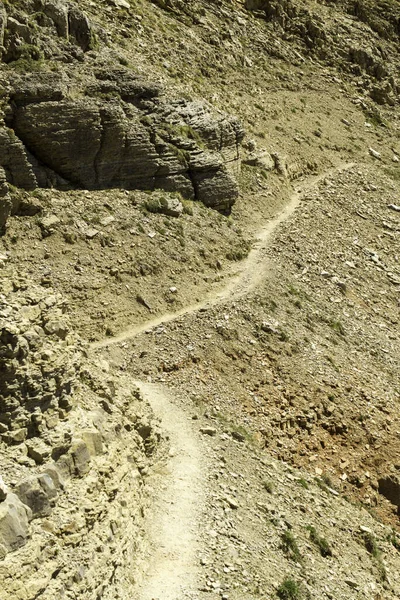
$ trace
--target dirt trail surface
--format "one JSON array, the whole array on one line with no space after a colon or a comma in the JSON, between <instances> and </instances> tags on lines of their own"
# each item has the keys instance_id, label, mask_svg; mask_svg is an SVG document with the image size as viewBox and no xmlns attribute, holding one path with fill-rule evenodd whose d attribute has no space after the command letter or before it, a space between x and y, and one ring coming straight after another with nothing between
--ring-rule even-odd
<instances>
[{"instance_id":1,"label":"dirt trail surface","mask_svg":"<svg viewBox=\"0 0 400 600\"><path fill-rule=\"evenodd\" d=\"M161 426L170 438L172 448L167 473L155 474L155 479L152 483L155 490L154 504L146 525L150 546L150 555L143 581L140 585L138 596L141 600L166 600L193 596L199 588L199 576L196 557L199 549L200 528L199 524L206 500L205 484L207 480L202 452L197 438L185 412L178 408L167 392L165 386L135 381L141 392L161 421ZM268 267L265 252L276 229L291 216L298 207L305 192L313 188L323 179L333 174L342 172L353 167L355 163L346 163L309 180L292 193L289 201L281 212L266 225L257 236L255 245L246 260L242 263L240 273L231 279L227 286L211 299L187 307L176 313L168 314L154 320L129 329L117 336L92 345L93 348L103 348L125 341L157 325L169 322L180 316L194 313L204 308L218 305L227 299L239 298L253 290L262 282Z\"/></svg>"},{"instance_id":2,"label":"dirt trail surface","mask_svg":"<svg viewBox=\"0 0 400 600\"><path fill-rule=\"evenodd\" d=\"M228 284L220 291L195 304L187 306L176 312L162 315L152 320L128 328L117 335L92 344L92 348L102 348L128 340L145 331L161 324L165 324L185 315L192 314L204 309L213 307L228 299L235 300L255 289L265 276L267 265L264 254L277 227L291 217L300 204L303 194L317 186L320 181L327 177L350 169L354 167L354 163L343 163L334 168L310 179L298 186L298 189L291 194L288 202L282 211L264 226L256 237L256 241L247 258L243 260L239 268L239 274L231 278Z\"/></svg>"},{"instance_id":3,"label":"dirt trail surface","mask_svg":"<svg viewBox=\"0 0 400 600\"><path fill-rule=\"evenodd\" d=\"M146 520L146 529L149 535L151 558L137 597L141 600L173 600L192 597L190 593L198 587L198 576L195 557L197 548L200 517L202 512L204 497L204 482L203 471L204 454L196 434L188 422L186 414L175 405L163 388L153 384L136 382L144 397L161 420L161 426L169 437L171 445L170 456L166 473L155 474L150 484L157 490L162 489L162 494L158 496Z\"/></svg>"}]
</instances>

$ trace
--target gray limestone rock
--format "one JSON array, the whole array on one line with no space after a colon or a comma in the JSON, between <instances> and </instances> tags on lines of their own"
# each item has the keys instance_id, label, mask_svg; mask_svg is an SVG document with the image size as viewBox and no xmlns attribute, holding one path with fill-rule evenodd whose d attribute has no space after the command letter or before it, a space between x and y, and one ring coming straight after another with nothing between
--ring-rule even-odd
<instances>
[{"instance_id":1,"label":"gray limestone rock","mask_svg":"<svg viewBox=\"0 0 400 600\"><path fill-rule=\"evenodd\" d=\"M58 35L63 38L68 39L69 31L68 10L66 5L56 0L47 0L43 8L43 12L52 20L55 25Z\"/></svg>"},{"instance_id":2,"label":"gray limestone rock","mask_svg":"<svg viewBox=\"0 0 400 600\"><path fill-rule=\"evenodd\" d=\"M25 544L29 535L29 521L31 517L31 512L28 506L22 503L20 499L14 493L9 493L4 501L0 503L0 546L7 552L15 550L19 548Z\"/></svg>"},{"instance_id":3,"label":"gray limestone rock","mask_svg":"<svg viewBox=\"0 0 400 600\"><path fill-rule=\"evenodd\" d=\"M70 452L73 460L74 469L75 475L82 476L89 471L90 467L90 463L91 459L89 450L87 444L82 440L78 439L73 442Z\"/></svg>"},{"instance_id":4,"label":"gray limestone rock","mask_svg":"<svg viewBox=\"0 0 400 600\"><path fill-rule=\"evenodd\" d=\"M21 501L32 510L31 519L47 516L51 513L51 506L50 501L57 496L57 490L49 474L45 473L40 475L29 478L21 482L17 487L16 493Z\"/></svg>"},{"instance_id":5,"label":"gray limestone rock","mask_svg":"<svg viewBox=\"0 0 400 600\"><path fill-rule=\"evenodd\" d=\"M39 438L33 438L26 441L26 444L28 452L28 456L34 460L37 464L41 464L49 457L52 449Z\"/></svg>"},{"instance_id":6,"label":"gray limestone rock","mask_svg":"<svg viewBox=\"0 0 400 600\"><path fill-rule=\"evenodd\" d=\"M77 43L85 53L94 46L94 32L91 23L85 14L77 7L73 7L69 10L68 17L68 30L69 36L73 36Z\"/></svg>"},{"instance_id":7,"label":"gray limestone rock","mask_svg":"<svg viewBox=\"0 0 400 600\"><path fill-rule=\"evenodd\" d=\"M378 483L379 487L379 493L386 497L393 505L397 506L398 510L400 514L400 478L395 475L389 475L379 479Z\"/></svg>"},{"instance_id":8,"label":"gray limestone rock","mask_svg":"<svg viewBox=\"0 0 400 600\"><path fill-rule=\"evenodd\" d=\"M192 102L186 100L170 101L160 96L160 88L122 69L96 73L97 83L88 85L85 97L68 98L66 76L46 75L19 77L11 92L12 114L6 119L10 129L0 129L0 150L1 162L9 182L22 188L72 186L87 189L121 188L132 189L178 191L186 198L201 200L208 206L227 212L239 194L235 177L240 165L239 147L244 133L239 121L216 110L206 103Z\"/></svg>"}]
</instances>

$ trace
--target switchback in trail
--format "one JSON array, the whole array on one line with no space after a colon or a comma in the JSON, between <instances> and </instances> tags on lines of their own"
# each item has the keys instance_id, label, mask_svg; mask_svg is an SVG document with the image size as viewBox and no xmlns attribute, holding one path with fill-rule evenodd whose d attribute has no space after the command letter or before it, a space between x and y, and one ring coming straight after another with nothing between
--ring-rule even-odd
<instances>
[{"instance_id":1,"label":"switchback in trail","mask_svg":"<svg viewBox=\"0 0 400 600\"><path fill-rule=\"evenodd\" d=\"M199 551L200 525L207 495L206 484L207 474L211 469L200 440L185 412L178 407L165 386L136 380L136 385L161 421L161 426L171 442L171 453L166 472L152 475L152 486L155 492L148 518L145 523L145 529L150 547L138 592L138 600L173 600L198 597L198 561L196 557ZM291 216L299 205L303 194L314 187L324 178L353 167L354 163L346 163L309 180L299 189L293 192L285 208L261 230L249 255L240 265L240 272L219 292L199 303L187 307L175 313L163 315L151 321L128 328L117 336L92 344L92 348L101 349L130 339L151 328L205 308L220 305L226 301L242 297L255 289L263 280L269 267L265 252L276 229Z\"/></svg>"},{"instance_id":2,"label":"switchback in trail","mask_svg":"<svg viewBox=\"0 0 400 600\"><path fill-rule=\"evenodd\" d=\"M172 321L187 314L192 314L204 309L210 308L223 303L228 299L235 300L255 289L265 277L268 265L264 255L273 235L280 224L288 220L298 207L304 194L317 185L322 180L330 176L351 169L355 163L343 163L332 169L309 179L300 186L291 195L288 202L282 211L264 226L256 237L254 245L247 258L241 262L238 275L232 277L226 286L210 295L205 297L202 301L185 307L173 313L166 313L146 322L129 327L115 336L106 338L91 345L94 349L103 348L126 341L149 329Z\"/></svg>"}]
</instances>

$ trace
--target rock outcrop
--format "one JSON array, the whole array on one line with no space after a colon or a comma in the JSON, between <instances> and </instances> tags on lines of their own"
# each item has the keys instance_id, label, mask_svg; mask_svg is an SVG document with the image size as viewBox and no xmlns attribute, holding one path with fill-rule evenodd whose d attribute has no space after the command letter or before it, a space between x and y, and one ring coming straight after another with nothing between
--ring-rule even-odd
<instances>
[{"instance_id":1,"label":"rock outcrop","mask_svg":"<svg viewBox=\"0 0 400 600\"><path fill-rule=\"evenodd\" d=\"M79 368L82 352L76 345L77 341L74 335L69 334L69 325L65 315L65 305L60 296L49 294L45 287L33 286L26 294L24 282L20 281L21 290L0 295L0 369L2 373L0 384L0 432L2 441L8 444L18 444L30 438L50 432L61 418L71 409L71 396Z\"/></svg>"},{"instance_id":2,"label":"rock outcrop","mask_svg":"<svg viewBox=\"0 0 400 600\"><path fill-rule=\"evenodd\" d=\"M32 2L23 1L16 3L11 3L5 7L0 4L0 45L2 49L2 60L7 63L18 61L39 61L45 58L49 58L54 54L64 53L66 57L82 59L84 53L94 48L97 43L97 33L96 28L78 5L62 0L36 0Z\"/></svg>"},{"instance_id":3,"label":"rock outcrop","mask_svg":"<svg viewBox=\"0 0 400 600\"><path fill-rule=\"evenodd\" d=\"M53 292L44 278L40 285L35 285L26 277L16 277L6 260L2 270L2 291L0 313L0 369L2 374L0 388L0 579L5 597L33 598L39 593L46 600L63 597L72 590L77 597L114 597L131 589L133 580L132 563L142 543L141 526L147 499L143 483L161 439L158 426L130 378L122 373L116 379L105 361L95 363L87 358L84 345L73 331L61 296ZM39 563L43 577L38 578L37 569ZM24 564L24 578L19 577Z\"/></svg>"},{"instance_id":4,"label":"rock outcrop","mask_svg":"<svg viewBox=\"0 0 400 600\"><path fill-rule=\"evenodd\" d=\"M400 88L396 71L393 67L397 60L397 55L393 55L393 47L387 40L398 40L400 11L394 3L380 2L361 2L333 0L329 3L333 8L335 4L340 4L340 8L348 13L352 19L361 21L358 27L351 30L351 35L348 25L341 19L328 19L318 6L294 0L245 0L245 8L262 16L279 32L284 39L298 40L301 53L311 54L331 66L332 64L353 75L363 77L362 85L369 91L369 95L376 103L394 105ZM377 37L373 46L365 46L365 36L367 31L371 37ZM371 28L368 32L367 24Z\"/></svg>"},{"instance_id":5,"label":"rock outcrop","mask_svg":"<svg viewBox=\"0 0 400 600\"><path fill-rule=\"evenodd\" d=\"M22 2L15 6L0 7L0 45L3 49L1 59L10 65L19 64L25 75L5 74L2 81L4 122L0 122L0 186L4 172L8 183L27 190L42 187L98 189L115 188L174 191L189 199L197 199L222 212L228 212L238 195L238 187L235 176L239 168L239 149L244 133L239 121L216 110L206 103L183 100L171 100L160 86L135 75L130 69L88 68L84 84L67 64L84 58L85 54L94 49L102 35L101 29L93 24L77 5L56 0L35 0L34 4ZM47 69L39 69L40 60L57 59L65 64L56 74ZM3 229L9 213L18 209L10 206L8 200L0 199L0 228Z\"/></svg>"},{"instance_id":6,"label":"rock outcrop","mask_svg":"<svg viewBox=\"0 0 400 600\"><path fill-rule=\"evenodd\" d=\"M0 560L4 558L6 554L10 551L16 550L25 544L29 536L29 520L31 516L31 511L15 494L9 493L4 500L0 502Z\"/></svg>"},{"instance_id":7,"label":"rock outcrop","mask_svg":"<svg viewBox=\"0 0 400 600\"><path fill-rule=\"evenodd\" d=\"M71 84L66 78L47 74L23 77L13 83L10 99L10 108L6 120L8 128L0 129L0 162L10 183L25 188L54 186L59 187L76 186L88 189L118 188L151 190L156 188L179 192L186 198L201 200L205 205L227 212L239 194L235 174L239 166L239 147L244 133L238 120L217 111L204 103L183 100L171 102L162 96L158 87L135 76L123 69L116 71L103 71L96 74L97 78L86 87L85 94L73 99L68 89Z\"/></svg>"},{"instance_id":8,"label":"rock outcrop","mask_svg":"<svg viewBox=\"0 0 400 600\"><path fill-rule=\"evenodd\" d=\"M398 514L400 514L400 477L396 474L392 474L385 476L381 477L378 482L379 488L379 492L388 499L391 503L397 507Z\"/></svg>"}]
</instances>

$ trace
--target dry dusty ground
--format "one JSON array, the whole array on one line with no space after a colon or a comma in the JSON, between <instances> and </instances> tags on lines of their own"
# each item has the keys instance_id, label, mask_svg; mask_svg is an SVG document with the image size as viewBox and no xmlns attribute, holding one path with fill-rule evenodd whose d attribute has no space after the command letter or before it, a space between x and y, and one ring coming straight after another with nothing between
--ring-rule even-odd
<instances>
[{"instance_id":1,"label":"dry dusty ground","mask_svg":"<svg viewBox=\"0 0 400 600\"><path fill-rule=\"evenodd\" d=\"M144 545L132 573L141 572L143 600L151 589L154 598L228 598L234 600L272 598L286 577L299 583L298 598L393 600L400 597L400 544L397 508L379 493L379 478L389 474L399 477L399 399L400 188L397 158L400 154L398 106L375 106L366 90L367 74L351 74L332 62L316 59L295 38L282 37L264 22L245 11L241 2L193 3L199 9L192 21L145 0L137 0L129 13L103 2L81 4L109 32L111 44L75 70L83 80L93 61L112 59L174 87L175 95L203 97L216 107L241 116L247 131L242 158L255 152L279 153L280 172L244 165L240 176L241 196L229 218L194 203L185 203L185 212L179 219L150 213L145 206L150 194L113 189L101 192L41 190L25 196L42 209L41 215L12 217L0 244L5 288L23 289L25 279L61 293L68 300L75 329L91 344L90 359L97 360L108 377L120 378L128 387L138 380L171 442L160 442L154 464L142 475L150 498L146 533L155 552ZM347 16L342 21L357 41L368 35L371 48L381 43L366 25ZM51 231L44 231L40 219L51 214L59 218ZM331 7L317 3L332 25ZM176 541L187 544L185 554L176 551ZM128 586L124 598L140 593ZM188 463L194 478L188 485Z\"/></svg>"}]
</instances>

